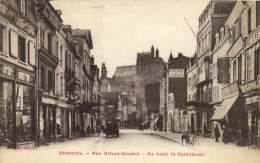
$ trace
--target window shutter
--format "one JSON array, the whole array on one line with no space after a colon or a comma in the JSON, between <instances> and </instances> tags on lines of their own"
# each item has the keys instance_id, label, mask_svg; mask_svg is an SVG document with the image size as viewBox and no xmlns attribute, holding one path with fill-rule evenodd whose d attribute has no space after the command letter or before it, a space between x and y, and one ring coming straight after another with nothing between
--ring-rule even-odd
<instances>
[{"instance_id":1,"label":"window shutter","mask_svg":"<svg viewBox=\"0 0 260 163\"><path fill-rule=\"evenodd\" d=\"M230 64L229 59L218 59L217 64L218 72L217 77L218 83L223 84L228 84L230 79L229 68L230 68Z\"/></svg>"},{"instance_id":2,"label":"window shutter","mask_svg":"<svg viewBox=\"0 0 260 163\"><path fill-rule=\"evenodd\" d=\"M18 56L18 35L15 31L11 30L9 32L9 49L11 57L16 58L17 60Z\"/></svg>"},{"instance_id":3,"label":"window shutter","mask_svg":"<svg viewBox=\"0 0 260 163\"><path fill-rule=\"evenodd\" d=\"M35 44L33 42L29 41L28 44L29 49L28 47L28 52L29 56L28 54L29 59L28 57L29 63L30 65L35 66Z\"/></svg>"}]
</instances>

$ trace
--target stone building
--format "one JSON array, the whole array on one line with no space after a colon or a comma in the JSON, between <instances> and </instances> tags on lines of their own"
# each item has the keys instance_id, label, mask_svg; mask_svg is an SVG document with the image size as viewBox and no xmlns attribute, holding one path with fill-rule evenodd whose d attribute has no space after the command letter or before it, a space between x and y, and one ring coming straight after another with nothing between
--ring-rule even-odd
<instances>
[{"instance_id":1,"label":"stone building","mask_svg":"<svg viewBox=\"0 0 260 163\"><path fill-rule=\"evenodd\" d=\"M197 134L204 134L203 128L204 124L210 130L212 130L212 124L210 120L213 114L213 108L211 104L212 102L212 86L213 82L212 75L212 66L210 66L212 62L212 58L211 54L214 49L216 42L215 36L224 24L231 12L236 2L230 1L215 1L211 0L202 13L199 18L199 27L197 35L197 52L195 56L196 63L195 67L188 67L191 69L197 69L197 74L196 79L192 79L197 90L197 100L189 104L196 107L196 130ZM188 70L190 72L194 72L189 70Z\"/></svg>"},{"instance_id":2,"label":"stone building","mask_svg":"<svg viewBox=\"0 0 260 163\"><path fill-rule=\"evenodd\" d=\"M154 47L152 45L151 52L147 52L137 53L137 58L136 65L127 66L123 66L117 67L113 78L107 77L107 72L106 67L104 63L102 65L101 74L101 79L102 83L101 92L122 92L127 91L131 93L136 96L136 102L137 108L136 115L137 121L138 121L136 125L143 123L145 120L149 120L150 115L148 113L149 108L147 107L145 95L145 88L147 84L152 84L160 82L163 70L164 64L163 59L159 57L159 50L154 51ZM159 107L158 110L159 113ZM158 104L159 106L159 101Z\"/></svg>"},{"instance_id":3,"label":"stone building","mask_svg":"<svg viewBox=\"0 0 260 163\"><path fill-rule=\"evenodd\" d=\"M37 88L36 49L35 49L37 42L36 38L37 32L37 19L35 9L35 4L30 1L27 2L23 1L16 1L2 0L0 3L0 75L0 146L6 146L14 148L21 146L34 146L37 139L37 110L33 108L37 108Z\"/></svg>"}]
</instances>

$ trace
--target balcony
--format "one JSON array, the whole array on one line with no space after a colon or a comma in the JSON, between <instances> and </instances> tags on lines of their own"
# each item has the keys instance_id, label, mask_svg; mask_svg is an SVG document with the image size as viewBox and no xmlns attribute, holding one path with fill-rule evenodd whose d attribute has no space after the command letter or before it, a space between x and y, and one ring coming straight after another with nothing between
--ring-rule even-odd
<instances>
[{"instance_id":1,"label":"balcony","mask_svg":"<svg viewBox=\"0 0 260 163\"><path fill-rule=\"evenodd\" d=\"M54 55L44 47L42 46L39 50L39 57L47 63L51 65L51 66L56 68L59 62L58 56L57 58L55 55Z\"/></svg>"},{"instance_id":2,"label":"balcony","mask_svg":"<svg viewBox=\"0 0 260 163\"><path fill-rule=\"evenodd\" d=\"M239 93L238 90L239 92L238 82L233 82L235 83L232 83L222 89L222 94L223 98L225 98L230 95L232 94L233 95L235 93Z\"/></svg>"}]
</instances>

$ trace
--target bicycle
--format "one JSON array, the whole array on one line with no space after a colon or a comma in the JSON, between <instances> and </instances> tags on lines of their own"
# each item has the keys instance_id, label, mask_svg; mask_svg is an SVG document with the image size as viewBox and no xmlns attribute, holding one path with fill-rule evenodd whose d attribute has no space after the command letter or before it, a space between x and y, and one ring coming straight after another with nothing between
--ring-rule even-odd
<instances>
[{"instance_id":1,"label":"bicycle","mask_svg":"<svg viewBox=\"0 0 260 163\"><path fill-rule=\"evenodd\" d=\"M198 136L193 136L191 142L190 140L190 145L197 147L199 146L199 138L196 137Z\"/></svg>"}]
</instances>

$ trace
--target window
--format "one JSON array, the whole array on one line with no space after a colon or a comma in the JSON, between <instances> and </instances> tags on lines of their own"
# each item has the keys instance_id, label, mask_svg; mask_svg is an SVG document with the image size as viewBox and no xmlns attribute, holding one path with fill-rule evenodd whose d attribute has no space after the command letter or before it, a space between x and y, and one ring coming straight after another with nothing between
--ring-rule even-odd
<instances>
[{"instance_id":1,"label":"window","mask_svg":"<svg viewBox=\"0 0 260 163\"><path fill-rule=\"evenodd\" d=\"M24 15L26 11L26 0L20 0L20 10Z\"/></svg>"},{"instance_id":2,"label":"window","mask_svg":"<svg viewBox=\"0 0 260 163\"><path fill-rule=\"evenodd\" d=\"M63 63L62 65L63 59L63 48L64 47L60 46L60 64L62 67Z\"/></svg>"},{"instance_id":3,"label":"window","mask_svg":"<svg viewBox=\"0 0 260 163\"><path fill-rule=\"evenodd\" d=\"M256 4L256 26L257 28L260 24L260 1L257 1Z\"/></svg>"},{"instance_id":4,"label":"window","mask_svg":"<svg viewBox=\"0 0 260 163\"><path fill-rule=\"evenodd\" d=\"M44 78L45 74L45 70L43 66L41 68L41 74L40 72L41 78L40 87L43 89L45 89L45 76Z\"/></svg>"},{"instance_id":5,"label":"window","mask_svg":"<svg viewBox=\"0 0 260 163\"><path fill-rule=\"evenodd\" d=\"M241 84L242 78L242 61L241 63L242 59L241 61L241 56L239 56L238 61L238 80L239 84Z\"/></svg>"},{"instance_id":6,"label":"window","mask_svg":"<svg viewBox=\"0 0 260 163\"><path fill-rule=\"evenodd\" d=\"M48 51L51 52L52 52L52 37L51 33L48 33Z\"/></svg>"},{"instance_id":7,"label":"window","mask_svg":"<svg viewBox=\"0 0 260 163\"><path fill-rule=\"evenodd\" d=\"M248 11L248 34L251 33L251 8L249 8Z\"/></svg>"},{"instance_id":8,"label":"window","mask_svg":"<svg viewBox=\"0 0 260 163\"><path fill-rule=\"evenodd\" d=\"M30 100L34 98L33 91L34 89L31 87L19 84L18 83L17 94L18 98L16 105L16 141L19 142L23 142L33 140L33 135L32 133L33 129L32 125L33 116L32 118L33 112L33 100Z\"/></svg>"},{"instance_id":9,"label":"window","mask_svg":"<svg viewBox=\"0 0 260 163\"><path fill-rule=\"evenodd\" d=\"M236 72L236 59L233 63L233 82L237 81L236 78L237 77Z\"/></svg>"},{"instance_id":10,"label":"window","mask_svg":"<svg viewBox=\"0 0 260 163\"><path fill-rule=\"evenodd\" d=\"M18 38L18 52L19 60L23 62L26 62L25 51L25 38L24 38L20 36Z\"/></svg>"},{"instance_id":11,"label":"window","mask_svg":"<svg viewBox=\"0 0 260 163\"><path fill-rule=\"evenodd\" d=\"M257 78L260 74L260 48L258 48L255 53L255 79L257 79Z\"/></svg>"},{"instance_id":12,"label":"window","mask_svg":"<svg viewBox=\"0 0 260 163\"><path fill-rule=\"evenodd\" d=\"M0 52L3 52L3 39L4 41L3 36L3 32L4 28L0 25Z\"/></svg>"},{"instance_id":13,"label":"window","mask_svg":"<svg viewBox=\"0 0 260 163\"><path fill-rule=\"evenodd\" d=\"M53 75L52 71L48 71L48 89L49 91L53 89Z\"/></svg>"},{"instance_id":14,"label":"window","mask_svg":"<svg viewBox=\"0 0 260 163\"><path fill-rule=\"evenodd\" d=\"M45 41L45 32L41 27L40 29L40 45L44 47Z\"/></svg>"},{"instance_id":15,"label":"window","mask_svg":"<svg viewBox=\"0 0 260 163\"><path fill-rule=\"evenodd\" d=\"M57 40L56 45L56 55L58 58L59 52L58 54L59 44Z\"/></svg>"}]
</instances>

